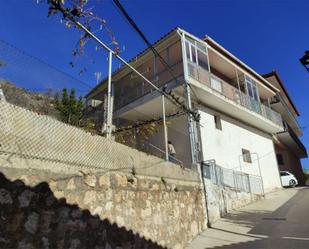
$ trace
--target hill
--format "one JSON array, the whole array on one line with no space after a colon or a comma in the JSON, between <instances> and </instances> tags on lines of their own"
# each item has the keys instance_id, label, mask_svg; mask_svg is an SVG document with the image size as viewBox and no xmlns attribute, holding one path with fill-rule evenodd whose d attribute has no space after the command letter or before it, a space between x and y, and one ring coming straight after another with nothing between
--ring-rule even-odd
<instances>
[{"instance_id":1,"label":"hill","mask_svg":"<svg viewBox=\"0 0 309 249\"><path fill-rule=\"evenodd\" d=\"M41 114L48 115L58 119L59 117L58 111L55 108L54 104L55 98L54 99L55 93L50 90L46 91L45 93L41 93L31 92L25 89L17 87L16 85L8 81L4 80L0 80L0 86L3 91L6 101L10 103Z\"/></svg>"}]
</instances>

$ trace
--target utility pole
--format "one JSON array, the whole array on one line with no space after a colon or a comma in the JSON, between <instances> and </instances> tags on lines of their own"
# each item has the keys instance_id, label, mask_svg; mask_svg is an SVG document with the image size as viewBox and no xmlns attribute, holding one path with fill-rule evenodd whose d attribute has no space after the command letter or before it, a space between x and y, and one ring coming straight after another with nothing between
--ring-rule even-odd
<instances>
[{"instance_id":1,"label":"utility pole","mask_svg":"<svg viewBox=\"0 0 309 249\"><path fill-rule=\"evenodd\" d=\"M106 137L109 139L111 139L112 129L112 122L113 116L112 118L113 113L112 102L112 78L112 57L113 55L111 51L109 53L109 60L108 79L108 85L107 104L107 110L104 111L107 111L107 116L106 133Z\"/></svg>"}]
</instances>

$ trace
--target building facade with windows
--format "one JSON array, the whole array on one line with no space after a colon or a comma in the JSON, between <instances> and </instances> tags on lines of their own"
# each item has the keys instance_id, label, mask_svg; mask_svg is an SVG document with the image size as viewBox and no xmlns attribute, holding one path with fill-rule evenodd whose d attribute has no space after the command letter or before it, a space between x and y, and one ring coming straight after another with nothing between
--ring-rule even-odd
<instances>
[{"instance_id":1,"label":"building facade with windows","mask_svg":"<svg viewBox=\"0 0 309 249\"><path fill-rule=\"evenodd\" d=\"M237 58L208 36L201 39L177 27L152 45L160 55L156 56L151 49L146 49L128 62L148 79L174 99L186 106L196 113L195 117L166 97L164 106L167 122L167 139L171 141L176 151L175 162L195 170L204 161L213 160L222 167L241 171L249 174L262 175L265 191L270 191L275 188L281 187L280 177L273 139L273 135L286 131L280 114L272 107L272 101L281 90ZM112 74L114 107L113 122L116 128L145 123L150 120L160 120L163 114L162 101L162 94L154 89L144 80L136 75L128 67L123 66ZM135 138L134 146L157 156L164 158L165 144L164 127L160 125L150 134L145 135L138 126L133 128L130 139ZM107 91L107 78L89 92L86 97L89 104L96 100L97 108L104 109L103 101Z\"/></svg>"},{"instance_id":2,"label":"building facade with windows","mask_svg":"<svg viewBox=\"0 0 309 249\"><path fill-rule=\"evenodd\" d=\"M270 73L263 75L269 82L280 90L280 91L276 96L271 99L271 105L273 109L280 113L283 119L284 131L277 133L274 137L275 150L276 152L278 165L280 170L284 171L288 171L295 175L298 181L299 185L305 185L305 177L302 169L301 160L302 158L306 158L308 155L305 147L300 139L302 135L302 129L298 123L297 119L300 115L296 107L288 93L284 84L279 75L275 70Z\"/></svg>"}]
</instances>

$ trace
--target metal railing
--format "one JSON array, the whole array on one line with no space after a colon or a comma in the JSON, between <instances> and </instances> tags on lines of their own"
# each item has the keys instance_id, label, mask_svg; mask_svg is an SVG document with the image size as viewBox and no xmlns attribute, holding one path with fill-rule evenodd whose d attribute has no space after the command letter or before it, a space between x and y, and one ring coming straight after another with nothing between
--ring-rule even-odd
<instances>
[{"instance_id":1,"label":"metal railing","mask_svg":"<svg viewBox=\"0 0 309 249\"><path fill-rule=\"evenodd\" d=\"M156 156L160 157L161 158L165 158L165 151L152 144L148 142L146 144L145 142L144 148L146 148L147 152L155 155ZM175 157L170 155L169 156L169 161L171 161L172 162L180 165L183 166L183 162ZM154 149L155 151L154 153L152 149ZM153 148L151 149L149 148Z\"/></svg>"},{"instance_id":2,"label":"metal railing","mask_svg":"<svg viewBox=\"0 0 309 249\"><path fill-rule=\"evenodd\" d=\"M273 110L269 107L259 102L252 98L248 95L238 90L237 91L241 93L240 94L241 105L252 111L253 111L261 115L265 118L271 121L279 126L283 127L283 124L281 115Z\"/></svg>"},{"instance_id":3,"label":"metal railing","mask_svg":"<svg viewBox=\"0 0 309 249\"><path fill-rule=\"evenodd\" d=\"M124 80L119 80L119 84L123 84L125 88L119 92L115 91L115 110L118 110L123 107L153 91L153 87L152 89L143 79L137 78L137 82L134 83L134 86L130 87L128 83ZM177 79L183 77L183 64L181 59L170 67L173 71L173 75L168 71L171 70L167 68L162 71L154 76L152 80L157 87L161 87L166 84L174 80L173 76L175 76ZM131 80L133 79L128 79Z\"/></svg>"},{"instance_id":4,"label":"metal railing","mask_svg":"<svg viewBox=\"0 0 309 249\"><path fill-rule=\"evenodd\" d=\"M295 124L296 125L294 125L296 129L301 130L300 125L297 119L292 113L290 109L290 108L286 102L283 97L282 98L278 92L277 94L270 99L270 105L275 104L280 102L285 107L285 111L286 111L288 115Z\"/></svg>"},{"instance_id":5,"label":"metal railing","mask_svg":"<svg viewBox=\"0 0 309 249\"><path fill-rule=\"evenodd\" d=\"M248 174L243 172L237 171L230 169L224 168L216 164L215 160L209 160L203 162L203 177L210 180L214 184L219 186L228 187L240 191L256 194L262 194L264 195L262 178L259 176Z\"/></svg>"},{"instance_id":6,"label":"metal railing","mask_svg":"<svg viewBox=\"0 0 309 249\"><path fill-rule=\"evenodd\" d=\"M230 100L254 112L259 114L265 118L282 127L283 127L282 119L281 115L273 110L269 107L257 101L248 95L244 93L237 88L211 73L211 74L207 71L202 68L191 63L188 63L188 69L190 78L191 77L212 89L221 94ZM211 77L219 81L221 85L221 87L217 85L212 84Z\"/></svg>"}]
</instances>

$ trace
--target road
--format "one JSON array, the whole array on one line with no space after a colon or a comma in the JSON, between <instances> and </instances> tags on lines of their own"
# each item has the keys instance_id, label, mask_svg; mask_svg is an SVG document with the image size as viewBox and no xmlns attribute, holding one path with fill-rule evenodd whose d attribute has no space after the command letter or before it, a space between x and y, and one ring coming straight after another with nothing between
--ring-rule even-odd
<instances>
[{"instance_id":1,"label":"road","mask_svg":"<svg viewBox=\"0 0 309 249\"><path fill-rule=\"evenodd\" d=\"M188 249L207 249L211 248L218 249L309 249L309 187L303 187L301 188L293 188L275 192L267 195L265 199L252 204L233 212L224 218L215 223L213 227L205 231L201 234L189 245Z\"/></svg>"}]
</instances>

